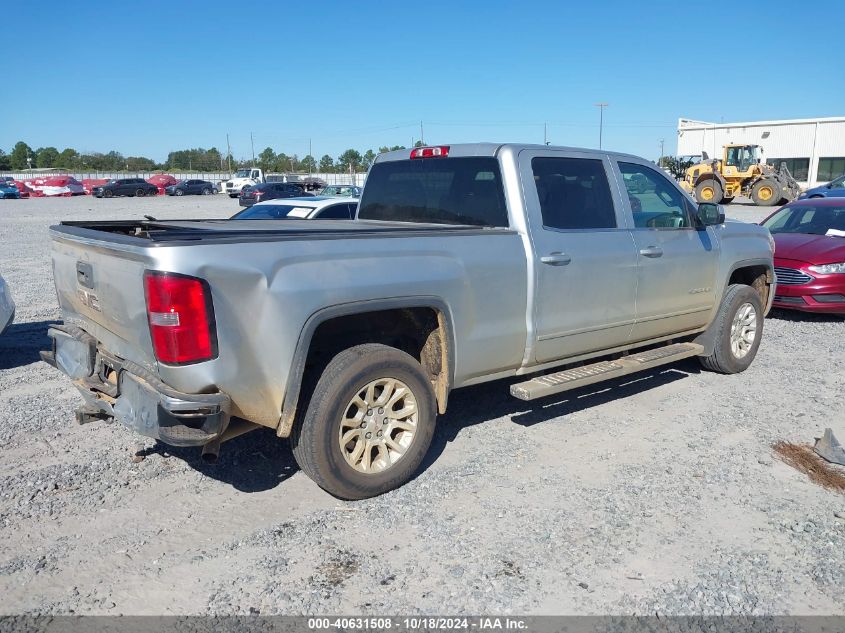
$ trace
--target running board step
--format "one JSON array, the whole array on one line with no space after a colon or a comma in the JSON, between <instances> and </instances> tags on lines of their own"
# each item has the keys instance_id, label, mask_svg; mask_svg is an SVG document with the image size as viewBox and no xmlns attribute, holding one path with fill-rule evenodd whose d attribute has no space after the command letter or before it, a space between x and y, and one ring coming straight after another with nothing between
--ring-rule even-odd
<instances>
[{"instance_id":1,"label":"running board step","mask_svg":"<svg viewBox=\"0 0 845 633\"><path fill-rule=\"evenodd\" d=\"M510 387L511 395L522 400L529 401L610 379L649 369L703 353L704 346L694 343L678 343L629 355L613 361L603 361L533 378L527 381L515 384Z\"/></svg>"}]
</instances>

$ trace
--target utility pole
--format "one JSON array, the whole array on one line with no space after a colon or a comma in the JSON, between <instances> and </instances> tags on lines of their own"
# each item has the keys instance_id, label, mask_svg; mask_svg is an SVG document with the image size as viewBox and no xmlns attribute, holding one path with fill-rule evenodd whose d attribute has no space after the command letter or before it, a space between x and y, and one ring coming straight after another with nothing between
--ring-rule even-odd
<instances>
[{"instance_id":1,"label":"utility pole","mask_svg":"<svg viewBox=\"0 0 845 633\"><path fill-rule=\"evenodd\" d=\"M424 145L425 143L424 139L423 126L423 122L421 119L420 124L420 134L421 132L420 140Z\"/></svg>"},{"instance_id":2,"label":"utility pole","mask_svg":"<svg viewBox=\"0 0 845 633\"><path fill-rule=\"evenodd\" d=\"M310 161L309 162L309 175L311 175L312 171L311 163L313 162L312 146L312 141L309 137L309 156L312 160Z\"/></svg>"},{"instance_id":3,"label":"utility pole","mask_svg":"<svg viewBox=\"0 0 845 633\"><path fill-rule=\"evenodd\" d=\"M251 131L250 136L251 143L252 159L252 165L255 166L255 158L254 147L253 134Z\"/></svg>"},{"instance_id":4,"label":"utility pole","mask_svg":"<svg viewBox=\"0 0 845 633\"><path fill-rule=\"evenodd\" d=\"M660 139L660 157L658 162L658 166L662 168L662 159L664 155L664 139Z\"/></svg>"},{"instance_id":5,"label":"utility pole","mask_svg":"<svg viewBox=\"0 0 845 633\"><path fill-rule=\"evenodd\" d=\"M600 120L599 143L599 149L603 148L602 147L603 119L603 112L604 108L608 106L609 104L605 102L594 103L595 106L600 108Z\"/></svg>"},{"instance_id":6,"label":"utility pole","mask_svg":"<svg viewBox=\"0 0 845 633\"><path fill-rule=\"evenodd\" d=\"M229 135L228 133L226 134L227 140L227 156L228 170L231 175L231 150L229 140Z\"/></svg>"},{"instance_id":7,"label":"utility pole","mask_svg":"<svg viewBox=\"0 0 845 633\"><path fill-rule=\"evenodd\" d=\"M549 145L549 142L547 138L547 123L544 123L544 145Z\"/></svg>"}]
</instances>

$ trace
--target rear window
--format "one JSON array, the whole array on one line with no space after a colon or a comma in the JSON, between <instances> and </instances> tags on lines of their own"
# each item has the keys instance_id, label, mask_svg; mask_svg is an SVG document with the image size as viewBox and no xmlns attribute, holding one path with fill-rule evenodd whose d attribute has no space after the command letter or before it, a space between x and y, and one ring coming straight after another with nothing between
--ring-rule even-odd
<instances>
[{"instance_id":1,"label":"rear window","mask_svg":"<svg viewBox=\"0 0 845 633\"><path fill-rule=\"evenodd\" d=\"M273 219L296 218L305 218L314 210L314 206L290 205L283 204L273 205L261 205L255 205L236 214L230 219Z\"/></svg>"},{"instance_id":2,"label":"rear window","mask_svg":"<svg viewBox=\"0 0 845 633\"><path fill-rule=\"evenodd\" d=\"M436 158L377 163L370 170L359 209L358 219L436 223L493 227L507 227L508 222L498 161L490 157L467 157L463 158Z\"/></svg>"}]
</instances>

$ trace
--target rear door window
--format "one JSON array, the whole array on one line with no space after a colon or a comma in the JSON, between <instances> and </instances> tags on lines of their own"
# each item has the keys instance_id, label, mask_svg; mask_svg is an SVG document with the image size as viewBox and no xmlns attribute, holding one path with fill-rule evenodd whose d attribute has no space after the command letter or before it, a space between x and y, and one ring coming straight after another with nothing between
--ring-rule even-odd
<instances>
[{"instance_id":1,"label":"rear door window","mask_svg":"<svg viewBox=\"0 0 845 633\"><path fill-rule=\"evenodd\" d=\"M532 170L540 204L544 227L563 230L580 229L600 229L617 228L616 217L606 171L602 160L594 159L559 157L534 157L532 161Z\"/></svg>"},{"instance_id":2,"label":"rear door window","mask_svg":"<svg viewBox=\"0 0 845 633\"><path fill-rule=\"evenodd\" d=\"M319 219L351 219L352 215L350 213L350 205L343 203L345 204L338 204L329 206L320 211L316 218Z\"/></svg>"},{"instance_id":3,"label":"rear door window","mask_svg":"<svg viewBox=\"0 0 845 633\"><path fill-rule=\"evenodd\" d=\"M358 213L359 219L480 226L485 227L505 227L509 226L498 160L491 157L458 157L405 160L376 163L370 170Z\"/></svg>"}]
</instances>

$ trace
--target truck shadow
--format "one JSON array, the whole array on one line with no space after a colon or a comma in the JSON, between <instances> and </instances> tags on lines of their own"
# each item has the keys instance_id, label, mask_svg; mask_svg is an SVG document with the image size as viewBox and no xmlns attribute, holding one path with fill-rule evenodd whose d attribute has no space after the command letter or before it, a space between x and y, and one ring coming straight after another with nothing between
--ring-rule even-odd
<instances>
[{"instance_id":1,"label":"truck shadow","mask_svg":"<svg viewBox=\"0 0 845 633\"><path fill-rule=\"evenodd\" d=\"M509 417L511 421L524 426L530 426L647 391L685 378L700 371L698 362L692 358L669 366L608 381L528 403L516 399L509 395L509 385L525 378L501 380L456 391L450 397L448 414L439 417L432 444L417 474L431 467L438 459L450 442L454 441L463 429L501 417ZM299 471L288 442L279 440L272 429L261 429L236 438L223 444L217 464L206 464L201 458L199 449L171 447L159 442L142 453L146 455L157 454L182 459L192 468L216 480L230 485L241 492L258 492L274 488Z\"/></svg>"},{"instance_id":2,"label":"truck shadow","mask_svg":"<svg viewBox=\"0 0 845 633\"><path fill-rule=\"evenodd\" d=\"M259 492L274 488L296 473L299 469L294 459L288 442L280 440L272 428L258 430L242 435L222 444L217 463L213 464L206 463L201 457L201 449L197 447L175 447L159 442L139 453L142 457L156 454L165 457L174 457L183 461L195 470L213 479L229 485L242 492Z\"/></svg>"},{"instance_id":3,"label":"truck shadow","mask_svg":"<svg viewBox=\"0 0 845 633\"><path fill-rule=\"evenodd\" d=\"M0 337L0 370L5 370L23 366L36 362L40 360L39 351L51 349L52 343L47 334L49 326L57 324L57 321L39 321L26 323L13 323Z\"/></svg>"},{"instance_id":4,"label":"truck shadow","mask_svg":"<svg viewBox=\"0 0 845 633\"><path fill-rule=\"evenodd\" d=\"M668 366L659 367L650 371L633 374L529 402L521 401L509 395L509 385L525 380L524 377L502 380L456 391L450 396L448 413L438 419L438 426L430 448L419 471L425 470L435 462L449 443L455 440L462 429L497 418L508 417L513 422L527 427L641 393L685 378L701 371L699 362L695 359L687 359Z\"/></svg>"}]
</instances>

